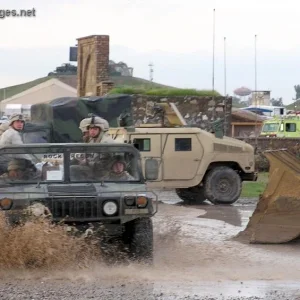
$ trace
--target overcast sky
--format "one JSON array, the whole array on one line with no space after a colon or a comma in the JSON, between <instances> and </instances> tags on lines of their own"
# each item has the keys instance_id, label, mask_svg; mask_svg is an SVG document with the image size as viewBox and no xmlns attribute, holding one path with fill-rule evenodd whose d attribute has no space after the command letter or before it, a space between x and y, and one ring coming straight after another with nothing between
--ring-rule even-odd
<instances>
[{"instance_id":1,"label":"overcast sky","mask_svg":"<svg viewBox=\"0 0 300 300\"><path fill-rule=\"evenodd\" d=\"M0 49L0 87L18 84L44 76L61 64L68 62L69 46L75 45L77 38L94 34L110 34L110 59L117 61L123 61L134 68L134 76L149 79L149 61L154 62L154 81L182 88L212 89L212 73L213 9L216 8L215 71L215 89L224 94L224 37L226 36L227 70L227 93L232 95L234 89L243 86L254 89L254 37L257 33L257 89L262 90L271 90L271 97L283 97L284 103L290 104L295 95L293 86L300 83L300 44L298 39L300 24L299 11L300 3L295 0L179 0L58 0L48 1L2 0L0 9L35 9L35 17L7 17L0 19L1 44Z\"/></svg>"}]
</instances>

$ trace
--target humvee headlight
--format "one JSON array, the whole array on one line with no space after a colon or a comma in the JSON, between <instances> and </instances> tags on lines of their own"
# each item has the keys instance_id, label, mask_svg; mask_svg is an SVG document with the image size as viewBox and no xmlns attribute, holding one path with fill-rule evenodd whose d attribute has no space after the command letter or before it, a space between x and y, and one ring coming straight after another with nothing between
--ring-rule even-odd
<instances>
[{"instance_id":1,"label":"humvee headlight","mask_svg":"<svg viewBox=\"0 0 300 300\"><path fill-rule=\"evenodd\" d=\"M147 206L148 201L146 197L144 196L138 196L136 200L136 203L138 207L142 208Z\"/></svg>"},{"instance_id":2,"label":"humvee headlight","mask_svg":"<svg viewBox=\"0 0 300 300\"><path fill-rule=\"evenodd\" d=\"M8 210L12 207L13 201L11 199L7 198L4 198L0 200L0 205L3 210Z\"/></svg>"},{"instance_id":3,"label":"humvee headlight","mask_svg":"<svg viewBox=\"0 0 300 300\"><path fill-rule=\"evenodd\" d=\"M111 215L109 216L114 215L117 211L117 204L115 202L111 201L107 201L103 206L103 210L106 215Z\"/></svg>"},{"instance_id":4,"label":"humvee headlight","mask_svg":"<svg viewBox=\"0 0 300 300\"><path fill-rule=\"evenodd\" d=\"M135 205L135 197L133 196L125 196L124 199L125 203L127 206L131 206Z\"/></svg>"}]
</instances>

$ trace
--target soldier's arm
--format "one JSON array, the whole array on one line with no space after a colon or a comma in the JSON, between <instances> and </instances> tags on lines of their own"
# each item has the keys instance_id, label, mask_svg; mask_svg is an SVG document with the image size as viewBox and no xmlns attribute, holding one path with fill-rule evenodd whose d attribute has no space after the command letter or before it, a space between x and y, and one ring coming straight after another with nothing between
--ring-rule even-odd
<instances>
[{"instance_id":1,"label":"soldier's arm","mask_svg":"<svg viewBox=\"0 0 300 300\"><path fill-rule=\"evenodd\" d=\"M126 171L127 179L128 180L137 180L130 174L128 174L130 173Z\"/></svg>"},{"instance_id":2,"label":"soldier's arm","mask_svg":"<svg viewBox=\"0 0 300 300\"><path fill-rule=\"evenodd\" d=\"M1 145L12 144L12 135L10 130L5 131L1 136L0 141L0 143Z\"/></svg>"},{"instance_id":3,"label":"soldier's arm","mask_svg":"<svg viewBox=\"0 0 300 300\"><path fill-rule=\"evenodd\" d=\"M104 153L106 154L102 154L100 158L99 154L92 160L88 162L88 164L90 167L101 168L105 168L111 162L113 155L109 153Z\"/></svg>"}]
</instances>

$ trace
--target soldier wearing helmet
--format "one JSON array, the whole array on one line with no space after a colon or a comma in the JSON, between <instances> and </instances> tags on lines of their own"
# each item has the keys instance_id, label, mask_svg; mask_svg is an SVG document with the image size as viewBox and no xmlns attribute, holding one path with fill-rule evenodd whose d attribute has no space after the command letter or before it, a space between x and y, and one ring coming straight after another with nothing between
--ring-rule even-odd
<instances>
[{"instance_id":1,"label":"soldier wearing helmet","mask_svg":"<svg viewBox=\"0 0 300 300\"><path fill-rule=\"evenodd\" d=\"M109 131L109 126L108 122L104 119L100 117L94 115L90 115L92 116L88 119L89 121L87 125L87 128L89 132L89 138L88 143L115 143L115 139L114 141L107 133L108 129Z\"/></svg>"},{"instance_id":2,"label":"soldier wearing helmet","mask_svg":"<svg viewBox=\"0 0 300 300\"><path fill-rule=\"evenodd\" d=\"M104 119L100 117L93 114L89 114L87 118L83 119L80 123L79 127L83 133L88 131L88 137L84 139L84 143L116 143L107 133L109 126L108 122ZM80 160L76 159L72 159L72 164L77 164L79 161L79 165L92 167L92 169L95 169L97 164L97 167L106 165L111 159L111 155L108 153L103 154L95 153Z\"/></svg>"},{"instance_id":3,"label":"soldier wearing helmet","mask_svg":"<svg viewBox=\"0 0 300 300\"><path fill-rule=\"evenodd\" d=\"M10 127L1 135L0 144L4 145L15 144L23 144L22 136L21 133L24 127L25 123L25 122L24 118L22 114L13 114L9 119L8 126Z\"/></svg>"},{"instance_id":4,"label":"soldier wearing helmet","mask_svg":"<svg viewBox=\"0 0 300 300\"><path fill-rule=\"evenodd\" d=\"M103 180L122 181L136 180L135 179L135 178L129 174L126 170L127 165L126 162L122 156L118 155L114 157L111 164L111 168L109 172L103 177Z\"/></svg>"},{"instance_id":5,"label":"soldier wearing helmet","mask_svg":"<svg viewBox=\"0 0 300 300\"><path fill-rule=\"evenodd\" d=\"M83 136L83 142L87 143L89 139L89 133L88 126L90 122L90 118L87 118L83 119L80 123L79 128L82 132Z\"/></svg>"},{"instance_id":6,"label":"soldier wearing helmet","mask_svg":"<svg viewBox=\"0 0 300 300\"><path fill-rule=\"evenodd\" d=\"M0 176L1 179L18 180L33 180L41 177L41 172L39 172L32 162L26 159L18 158L19 159L14 158L8 163L7 172L5 173Z\"/></svg>"}]
</instances>

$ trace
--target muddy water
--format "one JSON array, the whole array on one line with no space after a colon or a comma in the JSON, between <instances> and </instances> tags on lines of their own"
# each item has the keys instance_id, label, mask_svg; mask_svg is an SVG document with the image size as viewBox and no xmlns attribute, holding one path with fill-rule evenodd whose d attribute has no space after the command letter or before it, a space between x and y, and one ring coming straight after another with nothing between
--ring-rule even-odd
<instances>
[{"instance_id":1,"label":"muddy water","mask_svg":"<svg viewBox=\"0 0 300 300\"><path fill-rule=\"evenodd\" d=\"M134 265L127 265L107 266L95 259L93 250L90 254L91 263L87 263L88 257L78 255L77 251L82 252L87 250L81 245L74 245L73 241L69 241L72 249L67 248L66 243L62 244L61 254L64 259L59 258L59 245L55 248L53 253L45 252L45 261L55 266L55 255L60 266L66 260L67 264L63 268L59 268L49 271L39 268L34 270L10 268L0 269L0 298L7 299L190 299L300 299L299 285L295 281L300 280L300 268L299 251L300 245L277 245L267 246L243 244L230 239L246 226L248 219L255 207L255 201L241 201L233 206L224 207L207 204L187 207L183 206L173 192L163 192L159 198L165 202L159 205L159 211L154 218L155 240L155 265L151 268ZM36 233L36 239L47 239L48 243L53 237ZM36 240L34 248L34 252L41 248ZM27 244L23 233L22 246ZM26 247L26 252L30 251L30 247Z\"/></svg>"}]
</instances>

